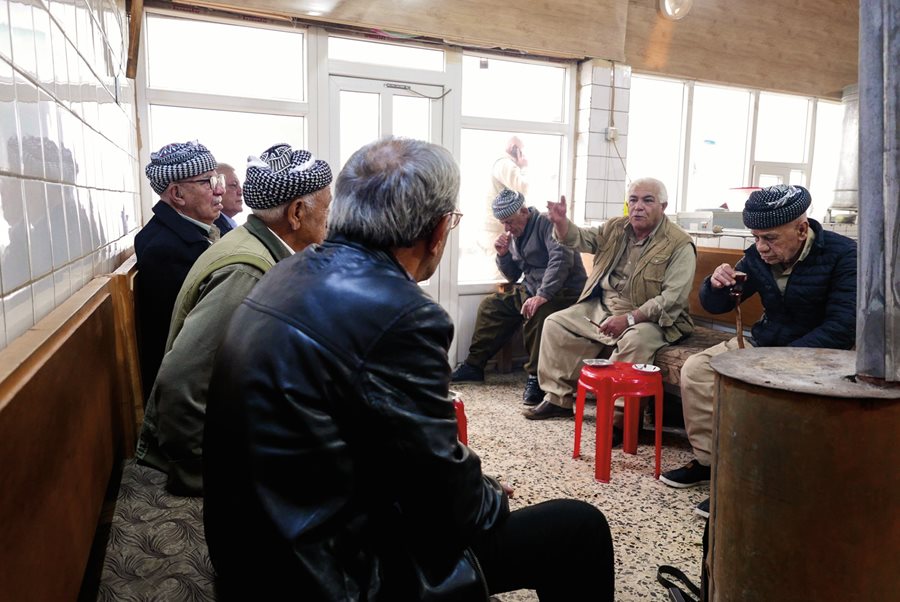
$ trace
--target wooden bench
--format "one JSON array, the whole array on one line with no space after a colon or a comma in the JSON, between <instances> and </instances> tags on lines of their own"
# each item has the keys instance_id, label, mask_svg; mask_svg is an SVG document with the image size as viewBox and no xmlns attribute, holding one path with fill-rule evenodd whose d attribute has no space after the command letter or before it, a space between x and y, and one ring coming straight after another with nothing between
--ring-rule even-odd
<instances>
[{"instance_id":1,"label":"wooden bench","mask_svg":"<svg viewBox=\"0 0 900 602\"><path fill-rule=\"evenodd\" d=\"M724 314L711 314L703 309L699 297L700 287L707 276L723 263L734 265L743 257L743 250L697 247L697 266L689 300L691 314L695 321L695 330L690 336L677 344L665 347L656 354L655 362L661 369L664 383L668 392L680 394L680 370L687 358L707 348L734 337L735 319L735 311ZM762 317L763 311L759 296L755 295L741 304L742 322L746 330ZM709 322L713 327L701 326L698 322ZM730 331L723 330L730 327Z\"/></svg>"},{"instance_id":2,"label":"wooden bench","mask_svg":"<svg viewBox=\"0 0 900 602\"><path fill-rule=\"evenodd\" d=\"M109 483L120 461L133 453L136 435L135 396L139 389L128 266L122 271L94 279L0 352L0 542L0 596L5 600L77 600Z\"/></svg>"}]
</instances>

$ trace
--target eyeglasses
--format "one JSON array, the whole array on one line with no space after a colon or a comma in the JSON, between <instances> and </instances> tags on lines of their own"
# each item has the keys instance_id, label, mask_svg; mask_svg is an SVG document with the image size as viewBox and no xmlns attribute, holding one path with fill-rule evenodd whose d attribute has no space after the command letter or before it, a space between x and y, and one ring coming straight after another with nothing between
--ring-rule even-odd
<instances>
[{"instance_id":1,"label":"eyeglasses","mask_svg":"<svg viewBox=\"0 0 900 602\"><path fill-rule=\"evenodd\" d=\"M204 178L192 180L182 180L181 183L203 183L208 185L212 191L218 188L225 188L225 174L217 174L215 175Z\"/></svg>"},{"instance_id":2,"label":"eyeglasses","mask_svg":"<svg viewBox=\"0 0 900 602\"><path fill-rule=\"evenodd\" d=\"M449 229L447 230L452 230L458 226L463 215L463 213L458 211L452 211L444 214L444 216L450 216L449 225Z\"/></svg>"}]
</instances>

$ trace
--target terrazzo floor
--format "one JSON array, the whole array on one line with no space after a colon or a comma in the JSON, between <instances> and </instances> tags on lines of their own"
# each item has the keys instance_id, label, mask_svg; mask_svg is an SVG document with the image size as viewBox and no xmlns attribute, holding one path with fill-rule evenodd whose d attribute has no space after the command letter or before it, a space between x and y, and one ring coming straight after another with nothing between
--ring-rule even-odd
<instances>
[{"instance_id":1,"label":"terrazzo floor","mask_svg":"<svg viewBox=\"0 0 900 602\"><path fill-rule=\"evenodd\" d=\"M604 513L611 528L615 551L616 601L623 602L667 601L669 596L655 578L659 564L670 564L682 569L694 582L699 584L702 549L701 543L704 521L692 511L710 493L707 486L683 490L668 487L653 478L654 460L653 432L644 430L636 456L623 454L620 446L612 451L611 483L605 484L594 481L594 432L595 405L589 401L586 406L580 459L572 459L574 420L528 421L522 415L521 395L525 376L519 372L507 375L489 374L484 384L453 384L464 403L468 420L469 446L481 456L485 473L505 481L516 490L510 506L513 510L554 498L576 498L595 505ZM683 436L663 433L662 471L686 464L692 456L689 444ZM518 591L495 596L501 602L529 602L539 600L533 591Z\"/></svg>"}]
</instances>

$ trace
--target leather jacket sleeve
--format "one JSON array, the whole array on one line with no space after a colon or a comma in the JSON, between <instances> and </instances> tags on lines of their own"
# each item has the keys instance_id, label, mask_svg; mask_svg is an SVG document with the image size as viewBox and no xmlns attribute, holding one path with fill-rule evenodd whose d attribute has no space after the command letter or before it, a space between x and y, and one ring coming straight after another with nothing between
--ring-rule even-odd
<instances>
[{"instance_id":1,"label":"leather jacket sleeve","mask_svg":"<svg viewBox=\"0 0 900 602\"><path fill-rule=\"evenodd\" d=\"M454 408L448 396L449 368L446 351L452 338L452 326L447 315L437 304L428 303L395 320L364 359L362 390L366 400L362 407L372 414L366 422L379 428L377 461L380 466L393 466L392 477L383 492L392 497L410 541L426 550L437 540L460 549L470 544L477 533L491 528L509 513L507 496L495 481L483 476L479 457L458 441Z\"/></svg>"}]
</instances>

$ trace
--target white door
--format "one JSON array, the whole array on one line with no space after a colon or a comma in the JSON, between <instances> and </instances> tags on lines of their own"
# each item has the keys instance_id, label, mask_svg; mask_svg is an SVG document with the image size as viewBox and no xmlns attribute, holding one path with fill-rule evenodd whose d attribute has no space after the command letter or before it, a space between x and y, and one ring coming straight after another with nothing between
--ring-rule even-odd
<instances>
[{"instance_id":1,"label":"white door","mask_svg":"<svg viewBox=\"0 0 900 602\"><path fill-rule=\"evenodd\" d=\"M440 86L338 76L330 76L330 144L332 160L337 162L338 171L358 148L383 136L390 135L407 137L442 144L443 90ZM448 286L439 287L442 278L450 278L445 260L430 280L422 283L422 287L447 308L449 300L440 298L441 287L447 292Z\"/></svg>"}]
</instances>

